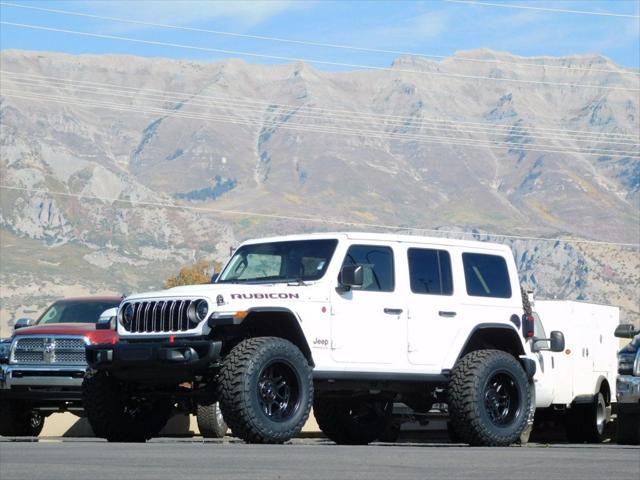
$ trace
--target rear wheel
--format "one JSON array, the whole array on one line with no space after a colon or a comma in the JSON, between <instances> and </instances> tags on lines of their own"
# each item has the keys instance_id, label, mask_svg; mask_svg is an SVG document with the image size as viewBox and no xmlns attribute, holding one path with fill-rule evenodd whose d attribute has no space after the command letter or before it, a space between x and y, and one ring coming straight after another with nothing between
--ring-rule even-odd
<instances>
[{"instance_id":1,"label":"rear wheel","mask_svg":"<svg viewBox=\"0 0 640 480\"><path fill-rule=\"evenodd\" d=\"M319 427L326 436L338 444L351 445L365 445L378 439L391 438L386 436L389 427L391 402L348 399L325 398L319 397L314 400L314 414Z\"/></svg>"},{"instance_id":2,"label":"rear wheel","mask_svg":"<svg viewBox=\"0 0 640 480\"><path fill-rule=\"evenodd\" d=\"M110 442L143 442L158 435L172 415L172 404L164 399L156 399L131 395L123 390L119 383L103 372L90 372L85 377L83 384L83 399L85 412L89 422L96 436L105 438Z\"/></svg>"},{"instance_id":3,"label":"rear wheel","mask_svg":"<svg viewBox=\"0 0 640 480\"><path fill-rule=\"evenodd\" d=\"M574 405L567 414L566 426L567 439L573 443L601 443L606 437L605 430L608 418L607 409L607 405L603 395L600 391L594 398L593 403Z\"/></svg>"},{"instance_id":4,"label":"rear wheel","mask_svg":"<svg viewBox=\"0 0 640 480\"><path fill-rule=\"evenodd\" d=\"M530 384L524 371L517 360L511 355L505 352L496 350L480 350L471 352L458 361L452 371L448 394L449 398L448 402L452 429L463 441L472 445L493 446L506 446L517 441L527 425L531 402Z\"/></svg>"},{"instance_id":5,"label":"rear wheel","mask_svg":"<svg viewBox=\"0 0 640 480\"><path fill-rule=\"evenodd\" d=\"M223 417L221 409L217 401L213 401L213 402L201 403L197 405L197 410L196 415L198 427L201 435L205 438L223 438L228 430L228 427Z\"/></svg>"}]
</instances>

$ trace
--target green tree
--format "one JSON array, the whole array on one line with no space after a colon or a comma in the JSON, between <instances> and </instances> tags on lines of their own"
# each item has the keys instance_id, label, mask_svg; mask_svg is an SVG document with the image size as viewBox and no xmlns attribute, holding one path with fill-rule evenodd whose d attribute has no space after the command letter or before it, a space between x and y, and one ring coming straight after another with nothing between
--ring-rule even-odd
<instances>
[{"instance_id":1,"label":"green tree","mask_svg":"<svg viewBox=\"0 0 640 480\"><path fill-rule=\"evenodd\" d=\"M164 288L171 288L176 286L185 285L205 284L210 282L212 272L220 271L221 267L221 263L216 261L211 262L204 260L199 260L193 265L182 268L177 275L169 277L164 283Z\"/></svg>"}]
</instances>

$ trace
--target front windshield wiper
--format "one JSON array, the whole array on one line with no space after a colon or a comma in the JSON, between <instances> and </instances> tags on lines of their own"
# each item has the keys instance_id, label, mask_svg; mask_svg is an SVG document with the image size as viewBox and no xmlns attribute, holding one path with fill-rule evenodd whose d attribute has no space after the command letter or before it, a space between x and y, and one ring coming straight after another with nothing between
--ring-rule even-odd
<instances>
[{"instance_id":1,"label":"front windshield wiper","mask_svg":"<svg viewBox=\"0 0 640 480\"><path fill-rule=\"evenodd\" d=\"M308 286L309 284L304 281L301 277L297 277L299 278L291 279L287 279L287 285L290 286Z\"/></svg>"}]
</instances>

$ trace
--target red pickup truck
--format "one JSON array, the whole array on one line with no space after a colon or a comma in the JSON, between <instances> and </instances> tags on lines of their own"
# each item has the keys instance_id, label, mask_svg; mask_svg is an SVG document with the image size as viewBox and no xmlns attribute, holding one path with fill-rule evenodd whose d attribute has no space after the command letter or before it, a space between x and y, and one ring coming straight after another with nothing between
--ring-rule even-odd
<instances>
[{"instance_id":1,"label":"red pickup truck","mask_svg":"<svg viewBox=\"0 0 640 480\"><path fill-rule=\"evenodd\" d=\"M34 322L26 318L16 321L14 335L0 343L0 436L37 436L43 428L45 417L55 412L67 411L82 414L81 386L87 367L85 352L86 345L117 342L117 334L113 328L97 330L96 325L103 312L118 307L122 299L118 296L94 296L64 299L55 302Z\"/></svg>"}]
</instances>

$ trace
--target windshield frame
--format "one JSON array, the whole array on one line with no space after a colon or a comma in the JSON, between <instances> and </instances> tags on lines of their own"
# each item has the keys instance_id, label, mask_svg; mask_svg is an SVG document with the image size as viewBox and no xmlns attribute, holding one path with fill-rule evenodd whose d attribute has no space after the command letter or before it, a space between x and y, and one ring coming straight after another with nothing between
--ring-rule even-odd
<instances>
[{"instance_id":1,"label":"windshield frame","mask_svg":"<svg viewBox=\"0 0 640 480\"><path fill-rule=\"evenodd\" d=\"M315 282L324 278L336 252L339 243L337 238L328 237L323 238L299 239L295 240L277 240L244 244L236 250L214 283L239 284L260 284L293 283L304 285L308 282ZM239 278L248 266L247 258L251 255L267 255L281 258L281 263L277 265L280 273L259 277ZM297 266L305 269L303 261L307 259L317 259L319 265L316 269L317 274L283 273L283 268L289 269L297 260ZM295 248L307 254L314 254L313 248L306 244L318 244L316 252L320 255L314 256L301 254L297 256L286 255L284 249L281 255L269 252L270 248L276 251L289 245L289 253ZM246 264L244 268L237 276L233 277L232 268L237 270L240 261ZM238 259L244 255L244 259ZM306 252L304 247L309 248Z\"/></svg>"}]
</instances>

